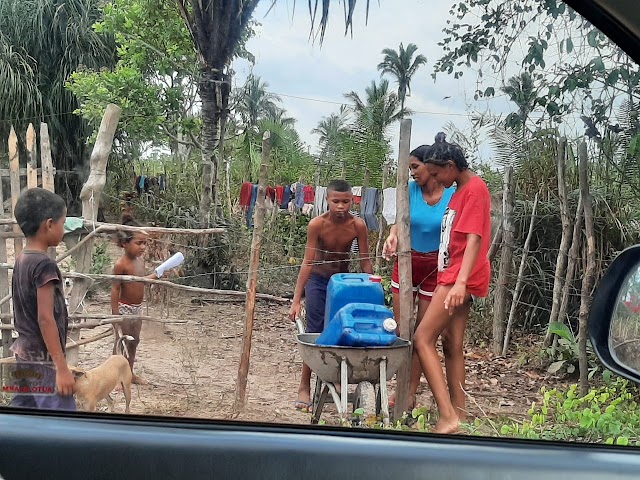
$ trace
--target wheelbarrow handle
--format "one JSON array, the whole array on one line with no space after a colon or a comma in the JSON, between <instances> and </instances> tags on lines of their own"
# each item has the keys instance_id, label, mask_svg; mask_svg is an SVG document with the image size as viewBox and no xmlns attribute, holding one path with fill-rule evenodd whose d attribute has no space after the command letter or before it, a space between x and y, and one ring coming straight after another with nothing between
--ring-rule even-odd
<instances>
[{"instance_id":1,"label":"wheelbarrow handle","mask_svg":"<svg viewBox=\"0 0 640 480\"><path fill-rule=\"evenodd\" d=\"M296 326L299 334L304 334L305 332L305 328L301 320L299 318L295 320Z\"/></svg>"}]
</instances>

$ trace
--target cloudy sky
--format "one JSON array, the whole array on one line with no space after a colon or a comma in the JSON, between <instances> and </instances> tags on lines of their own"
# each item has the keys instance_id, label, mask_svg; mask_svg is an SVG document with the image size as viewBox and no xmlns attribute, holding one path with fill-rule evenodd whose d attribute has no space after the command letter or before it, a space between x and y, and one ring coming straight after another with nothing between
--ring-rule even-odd
<instances>
[{"instance_id":1,"label":"cloudy sky","mask_svg":"<svg viewBox=\"0 0 640 480\"><path fill-rule=\"evenodd\" d=\"M306 1L298 0L294 14L292 0L279 0L273 10L265 16L271 1L261 2L254 18L261 23L257 36L249 41L248 48L256 57L256 64L252 66L242 60L234 64L236 84L241 85L251 71L268 82L271 91L281 96L283 105L291 116L297 119L297 128L303 140L311 146L311 152L316 151L317 137L310 132L323 117L337 111L341 103L345 103L344 94L353 90L363 97L365 88L373 80L379 79L378 64L382 59L381 51L388 46L397 49L400 43L416 43L419 52L427 57L428 63L413 78L411 95L407 100L407 106L413 111L412 147L432 142L435 135L448 121L465 130L469 128L469 112L487 110L487 103L473 101L476 75L470 72L460 80L454 80L453 76L439 75L435 83L431 77L434 63L442 53L437 44L444 36L442 30L446 25L452 0L389 0L371 1L368 25L365 25L365 0L360 0L357 6L352 38L344 35L344 20L342 3L336 0L332 8L328 26L323 45L309 41L310 21ZM492 112L508 112L510 107L504 99L497 99L490 102ZM393 139L393 149L397 151L399 125L395 125L389 133Z\"/></svg>"}]
</instances>

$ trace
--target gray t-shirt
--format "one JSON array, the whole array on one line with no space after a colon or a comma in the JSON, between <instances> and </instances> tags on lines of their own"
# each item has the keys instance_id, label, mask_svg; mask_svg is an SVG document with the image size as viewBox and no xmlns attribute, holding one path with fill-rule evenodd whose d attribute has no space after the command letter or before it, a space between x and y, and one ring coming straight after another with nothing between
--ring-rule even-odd
<instances>
[{"instance_id":1,"label":"gray t-shirt","mask_svg":"<svg viewBox=\"0 0 640 480\"><path fill-rule=\"evenodd\" d=\"M12 347L13 352L21 359L35 361L46 361L50 360L40 329L38 318L37 290L50 282L54 282L54 316L63 352L65 351L68 323L68 314L64 298L62 275L56 263L43 252L27 250L23 250L16 260L13 272L12 285L12 294L15 328L19 335Z\"/></svg>"}]
</instances>

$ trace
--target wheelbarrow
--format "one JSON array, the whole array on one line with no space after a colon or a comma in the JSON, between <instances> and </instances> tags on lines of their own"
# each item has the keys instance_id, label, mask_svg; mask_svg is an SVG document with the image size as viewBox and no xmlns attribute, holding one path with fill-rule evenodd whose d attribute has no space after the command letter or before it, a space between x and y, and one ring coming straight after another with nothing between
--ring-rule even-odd
<instances>
[{"instance_id":1,"label":"wheelbarrow","mask_svg":"<svg viewBox=\"0 0 640 480\"><path fill-rule=\"evenodd\" d=\"M302 359L317 376L316 386L312 400L312 423L318 423L323 409L330 394L342 423L347 421L349 403L353 404L353 412L360 410L360 418L368 418L372 416L381 416L385 426L389 425L389 412L387 382L397 372L405 358L411 343L407 340L399 338L390 346L374 347L319 346L315 343L320 334L305 333L304 326L300 320L295 320L298 329L297 340ZM348 385L358 385L351 397L348 392ZM335 386L340 386L340 392Z\"/></svg>"}]
</instances>

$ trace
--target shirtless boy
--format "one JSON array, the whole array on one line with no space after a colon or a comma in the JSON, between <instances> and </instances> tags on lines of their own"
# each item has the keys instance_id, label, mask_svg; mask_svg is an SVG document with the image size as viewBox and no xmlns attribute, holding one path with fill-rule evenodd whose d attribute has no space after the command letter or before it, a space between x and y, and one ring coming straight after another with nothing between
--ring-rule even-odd
<instances>
[{"instance_id":1,"label":"shirtless boy","mask_svg":"<svg viewBox=\"0 0 640 480\"><path fill-rule=\"evenodd\" d=\"M349 213L352 203L352 187L344 180L332 180L327 187L328 212L315 218L309 223L304 260L299 273L292 305L290 311L290 318L293 322L300 317L302 293L305 292L307 333L319 333L323 331L327 285L332 274L348 272L351 244L357 237L359 250L363 256L360 261L361 269L364 273L373 273L372 265L368 256L369 250L366 225L363 220L355 217ZM295 409L308 412L311 408L310 391L311 369L304 363Z\"/></svg>"}]
</instances>

